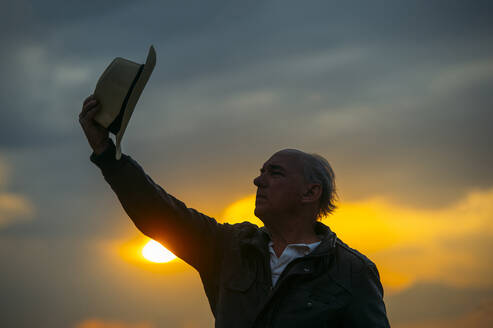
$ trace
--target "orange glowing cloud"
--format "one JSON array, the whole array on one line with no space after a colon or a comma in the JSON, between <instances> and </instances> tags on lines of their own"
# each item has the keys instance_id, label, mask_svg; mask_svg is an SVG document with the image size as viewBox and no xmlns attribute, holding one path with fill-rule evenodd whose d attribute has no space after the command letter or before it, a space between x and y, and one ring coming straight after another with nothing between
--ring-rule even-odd
<instances>
[{"instance_id":1,"label":"orange glowing cloud","mask_svg":"<svg viewBox=\"0 0 493 328\"><path fill-rule=\"evenodd\" d=\"M155 326L149 323L143 322L145 323L126 323L121 321L105 320L99 319L93 318L95 319L88 319L76 325L75 328L154 328Z\"/></svg>"},{"instance_id":2,"label":"orange glowing cloud","mask_svg":"<svg viewBox=\"0 0 493 328\"><path fill-rule=\"evenodd\" d=\"M0 227L4 226L16 221L24 221L29 220L32 216L34 212L33 207L27 199L20 195L9 193L4 192L0 192Z\"/></svg>"},{"instance_id":3,"label":"orange glowing cloud","mask_svg":"<svg viewBox=\"0 0 493 328\"><path fill-rule=\"evenodd\" d=\"M488 251L488 245L493 246L493 225L491 225L491 216L493 212L493 189L489 190L472 192L457 202L441 209L425 209L409 208L395 205L382 198L373 198L358 202L339 204L339 209L331 216L323 220L343 241L370 257L378 266L384 286L391 292L403 289L418 280L437 281L457 286L493 286L493 267L483 260ZM237 201L226 208L222 215L225 221L232 223L250 221L260 226L262 222L254 216L255 194Z\"/></svg>"},{"instance_id":4,"label":"orange glowing cloud","mask_svg":"<svg viewBox=\"0 0 493 328\"><path fill-rule=\"evenodd\" d=\"M263 224L254 214L256 194L251 195L241 199L228 206L221 215L224 221L232 224L236 223L240 223L244 221L248 221L253 223L259 226L263 226Z\"/></svg>"},{"instance_id":5,"label":"orange glowing cloud","mask_svg":"<svg viewBox=\"0 0 493 328\"><path fill-rule=\"evenodd\" d=\"M2 190L7 185L7 181L9 176L9 171L6 165L0 161L0 228L9 224L13 222L20 221L25 221L31 219L34 213L34 207L28 199L21 195L8 192Z\"/></svg>"}]
</instances>

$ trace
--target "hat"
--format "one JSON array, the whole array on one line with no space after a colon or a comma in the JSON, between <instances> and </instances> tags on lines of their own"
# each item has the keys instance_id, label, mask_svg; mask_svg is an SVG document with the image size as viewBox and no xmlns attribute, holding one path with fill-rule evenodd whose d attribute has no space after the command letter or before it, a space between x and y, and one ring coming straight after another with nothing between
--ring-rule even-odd
<instances>
[{"instance_id":1,"label":"hat","mask_svg":"<svg viewBox=\"0 0 493 328\"><path fill-rule=\"evenodd\" d=\"M116 158L118 161L121 157L121 140L139 98L154 68L156 61L156 55L154 47L151 44L145 64L139 64L120 57L115 58L105 70L100 77L96 85L94 93L102 108L94 118L94 120L107 129L116 136Z\"/></svg>"}]
</instances>

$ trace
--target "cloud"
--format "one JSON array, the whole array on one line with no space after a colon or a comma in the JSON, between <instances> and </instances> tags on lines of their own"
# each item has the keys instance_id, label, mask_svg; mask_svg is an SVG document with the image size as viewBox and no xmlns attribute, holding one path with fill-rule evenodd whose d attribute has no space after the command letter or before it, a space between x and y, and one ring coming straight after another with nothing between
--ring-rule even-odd
<instances>
[{"instance_id":1,"label":"cloud","mask_svg":"<svg viewBox=\"0 0 493 328\"><path fill-rule=\"evenodd\" d=\"M244 221L248 221L253 223L259 226L263 226L262 221L254 215L254 212L256 195L254 194L243 198L235 202L224 209L220 217L222 218L222 222L227 222L231 224L240 223Z\"/></svg>"},{"instance_id":2,"label":"cloud","mask_svg":"<svg viewBox=\"0 0 493 328\"><path fill-rule=\"evenodd\" d=\"M472 323L478 324L488 318L484 316L491 307L493 300L493 289L477 288L461 288L439 283L424 282L420 282L401 292L386 298L387 308L392 326L401 327L428 327L432 323L440 323L439 327L441 327L446 323L453 324L453 327L464 327L457 324L463 322L467 319L472 319L476 317L479 320L471 320L471 327L478 327Z\"/></svg>"},{"instance_id":3,"label":"cloud","mask_svg":"<svg viewBox=\"0 0 493 328\"><path fill-rule=\"evenodd\" d=\"M493 212L493 189L469 191L464 198L448 206L436 209L405 207L389 202L387 198L379 197L353 202L341 202L335 213L323 220L344 242L366 255L375 262L379 270L385 293L385 300L392 325L401 328L432 327L435 322L438 327L463 327L468 321L484 328L490 317L487 311L491 308L493 297L493 265L487 260L493 246L493 229L491 225L491 216ZM260 226L264 224L253 215L255 195L249 195L226 207L221 215L223 222L236 223L247 220Z\"/></svg>"},{"instance_id":4,"label":"cloud","mask_svg":"<svg viewBox=\"0 0 493 328\"><path fill-rule=\"evenodd\" d=\"M438 319L420 320L419 319L412 323L392 325L392 327L399 328L461 328L465 327L484 328L490 328L493 321L493 299L490 300L482 302L474 307L475 308L465 313L459 312L461 314L452 314L447 318ZM442 300L437 300L437 302L442 302Z\"/></svg>"},{"instance_id":5,"label":"cloud","mask_svg":"<svg viewBox=\"0 0 493 328\"><path fill-rule=\"evenodd\" d=\"M82 91L91 89L87 86L92 84L95 69L89 61L81 61L69 56L55 56L47 43L30 42L17 44L5 59L5 70L10 77L8 83L2 83L0 106L7 109L2 115L3 119L0 123L0 148L9 149L16 149L27 147L35 148L42 146L65 143L78 131L74 127L78 124L77 115L80 110L83 98Z\"/></svg>"},{"instance_id":6,"label":"cloud","mask_svg":"<svg viewBox=\"0 0 493 328\"><path fill-rule=\"evenodd\" d=\"M383 198L373 198L357 202L342 202L334 214L322 220L344 241L368 256L375 261L380 272L382 281L387 292L393 293L407 288L417 281L434 281L454 286L471 287L485 286L493 288L493 265L485 260L493 246L493 229L490 224L493 211L493 189L468 192L467 196L455 203L441 209L424 209L398 206ZM253 216L255 195L251 195L237 201L225 209L221 216L225 222L235 223L247 220L261 226L261 221Z\"/></svg>"},{"instance_id":7,"label":"cloud","mask_svg":"<svg viewBox=\"0 0 493 328\"><path fill-rule=\"evenodd\" d=\"M489 70L484 70L490 63L480 58L453 63L444 62L431 65L411 62L411 57L401 57L407 63L381 62L386 49L348 47L321 51L309 50L302 54L287 55L277 60L266 58L223 72L202 76L198 75L184 84L152 80L141 103L142 111L136 114L127 135L127 152L141 152L169 168L171 154L189 163L199 158L206 162L217 161L237 166L238 158L256 159L259 164L267 158L260 157L284 147L294 147L325 154L335 167L338 180L347 199L357 201L377 194L404 205L422 207L442 207L463 197L466 190L490 187L493 183L493 174L489 168L493 162L488 142L493 136L490 127L493 117L489 109L493 100L489 91L493 85L493 76ZM237 171L207 173L211 181L236 180ZM311 61L322 64L316 74L310 66ZM455 83L457 74L462 71L468 78ZM430 60L437 60L430 53Z\"/></svg>"},{"instance_id":8,"label":"cloud","mask_svg":"<svg viewBox=\"0 0 493 328\"><path fill-rule=\"evenodd\" d=\"M10 171L6 164L0 159L0 229L15 222L21 222L30 220L34 214L34 207L30 201L23 195L6 191L5 190L7 186L10 175Z\"/></svg>"},{"instance_id":9,"label":"cloud","mask_svg":"<svg viewBox=\"0 0 493 328\"><path fill-rule=\"evenodd\" d=\"M31 218L34 212L33 207L29 201L20 195L9 193L4 192L0 192L0 228L13 223L14 222L25 221Z\"/></svg>"},{"instance_id":10,"label":"cloud","mask_svg":"<svg viewBox=\"0 0 493 328\"><path fill-rule=\"evenodd\" d=\"M166 264L142 263L122 257L121 247L128 239L124 237L118 240L97 237L84 239L68 237L20 236L1 236L0 241L0 257L4 265L0 271L1 288L5 291L0 297L0 306L5 310L1 320L2 327L72 327L92 318L107 324L148 325L152 327L182 327L187 324L193 328L193 322L201 323L194 326L202 327L211 325L213 318L199 276L196 271L181 261L173 261ZM127 236L136 236L134 228L127 225ZM29 317L21 315L27 308L30 313ZM46 313L61 313L57 316L50 316ZM191 314L190 308L195 309Z\"/></svg>"},{"instance_id":11,"label":"cloud","mask_svg":"<svg viewBox=\"0 0 493 328\"><path fill-rule=\"evenodd\" d=\"M179 169L170 162L170 153L188 163L200 158L206 161L228 161L231 166L236 154L256 159L277 147L299 145L328 154L339 166L347 197L353 200L365 198L376 192L408 205L441 206L463 196L463 189L492 186L493 177L489 168L493 159L486 140L491 140L491 96L491 69L487 69L491 43L486 41L492 26L483 14L492 6L487 3L475 4L447 3L445 11L437 5L418 3L402 5L354 3L344 5L315 1L307 5L289 1L281 7L276 3L233 4L223 1L207 2L191 1L182 5L148 1L141 5L127 2L115 9L110 1L93 14L94 4L56 3L41 6L35 2L24 1L15 6L2 24L13 25L20 18L21 28L9 28L9 50L1 55L2 70L9 80L0 87L0 106L5 109L0 124L0 147L9 149L50 147L61 144L76 145L81 138L77 117L83 99L91 92L100 73L115 55L141 61L149 44L154 43L158 50L158 64L128 129L124 150L152 157L155 163L166 163L170 171ZM400 185L406 185L415 196L409 198ZM222 172L209 175L211 181L220 179ZM358 166L365 163L372 175ZM157 146L164 154L155 156ZM234 180L230 174L223 179Z\"/></svg>"},{"instance_id":12,"label":"cloud","mask_svg":"<svg viewBox=\"0 0 493 328\"><path fill-rule=\"evenodd\" d=\"M8 324L30 327L41 321L52 327L65 327L76 318L116 318L118 324L132 324L132 318L115 315L134 311L147 314L153 323L182 322L189 299L161 312L162 304L176 304L176 296L162 297L182 283L190 288L189 296L202 289L199 282L157 280L133 272L132 264L123 260L116 271L109 263L119 253L110 253L104 261L81 263L75 244L83 238L112 238L131 224L96 168L88 160L90 153L77 120L82 101L93 89L99 75L114 57L121 56L136 61L143 60L149 43L156 45L159 61L127 131L123 150L137 159L166 190L204 213L232 218L252 218L251 195L223 212L224 208L254 192L252 181L264 160L281 148L298 148L326 155L335 169L344 204L337 215L325 220L346 242L368 254L378 264L387 291L397 293L425 280L455 286L490 286L492 270L484 260L492 246L488 217L491 212L489 191L493 185L492 121L492 36L491 2L446 1L401 3L353 1L337 4L326 1L298 2L160 1L131 2L57 1L48 3L25 0L12 2L0 15L2 46L0 69L7 78L0 82L0 149L9 155L9 171L0 169L8 183L0 183L0 223L3 244L2 261L11 264L2 271L2 286L18 303L4 299ZM206 322L213 320L203 293L192 299ZM127 281L143 282L145 293ZM37 219L27 224L14 224L35 215ZM115 271L121 273L117 284L108 287L115 279ZM62 308L60 317L45 316ZM93 258L101 249L82 254ZM53 296L52 302L43 302L47 293ZM77 296L67 300L67 289ZM139 310L133 305L138 294ZM21 316L28 310L32 318Z\"/></svg>"},{"instance_id":13,"label":"cloud","mask_svg":"<svg viewBox=\"0 0 493 328\"><path fill-rule=\"evenodd\" d=\"M106 320L96 318L92 319L87 319L76 325L75 328L151 328L156 327L149 323L143 322L145 323L126 323L121 321L115 320Z\"/></svg>"},{"instance_id":14,"label":"cloud","mask_svg":"<svg viewBox=\"0 0 493 328\"><path fill-rule=\"evenodd\" d=\"M493 60L489 59L486 59L475 62L464 63L453 67L448 67L438 74L436 78L432 79L430 83L430 89L435 93L442 93L449 94L474 84L490 79L493 75Z\"/></svg>"},{"instance_id":15,"label":"cloud","mask_svg":"<svg viewBox=\"0 0 493 328\"><path fill-rule=\"evenodd\" d=\"M493 189L470 191L466 196L455 203L439 209L423 209L397 206L388 202L384 199L372 199L357 203L343 204L333 217L328 217L326 221L339 235L344 240L354 247L370 255L377 264L381 272L382 280L389 288L402 289L416 281L435 281L456 286L493 286L493 266L485 258L486 251L493 245L490 241L493 237L493 230L490 223L493 210ZM476 240L476 243L464 243L465 240Z\"/></svg>"},{"instance_id":16,"label":"cloud","mask_svg":"<svg viewBox=\"0 0 493 328\"><path fill-rule=\"evenodd\" d=\"M126 323L121 321L115 320L106 320L95 318L85 320L75 326L75 328L153 328L158 326L146 322L140 323ZM190 319L186 319L178 325L173 327L180 328L196 328L203 327L204 322L200 322Z\"/></svg>"}]
</instances>

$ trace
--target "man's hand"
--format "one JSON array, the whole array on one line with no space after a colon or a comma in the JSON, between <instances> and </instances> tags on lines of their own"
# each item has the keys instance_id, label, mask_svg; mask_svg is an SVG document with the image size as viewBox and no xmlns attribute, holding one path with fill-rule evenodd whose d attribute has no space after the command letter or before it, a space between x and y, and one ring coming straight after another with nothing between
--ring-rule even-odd
<instances>
[{"instance_id":1,"label":"man's hand","mask_svg":"<svg viewBox=\"0 0 493 328\"><path fill-rule=\"evenodd\" d=\"M99 124L93 119L94 117L100 109L100 105L94 95L91 95L84 101L81 113L79 115L79 122L82 127L86 137L91 147L96 154L101 154L107 147L110 141L109 136L108 130Z\"/></svg>"}]
</instances>

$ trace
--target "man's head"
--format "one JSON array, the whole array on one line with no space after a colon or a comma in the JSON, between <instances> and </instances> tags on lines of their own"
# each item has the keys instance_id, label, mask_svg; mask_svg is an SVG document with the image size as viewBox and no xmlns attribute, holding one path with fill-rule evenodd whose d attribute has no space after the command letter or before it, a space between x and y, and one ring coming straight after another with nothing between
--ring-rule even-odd
<instances>
[{"instance_id":1,"label":"man's head","mask_svg":"<svg viewBox=\"0 0 493 328\"><path fill-rule=\"evenodd\" d=\"M264 164L259 175L253 182L258 187L255 211L255 215L264 221L286 216L299 215L308 216L315 220L331 213L336 207L334 203L336 198L335 183L335 177L332 169L328 162L322 156L315 154L310 154L294 149L284 149L271 156Z\"/></svg>"}]
</instances>

